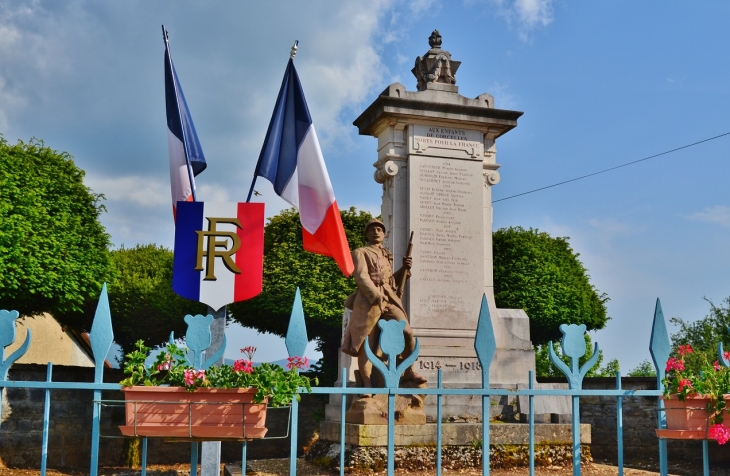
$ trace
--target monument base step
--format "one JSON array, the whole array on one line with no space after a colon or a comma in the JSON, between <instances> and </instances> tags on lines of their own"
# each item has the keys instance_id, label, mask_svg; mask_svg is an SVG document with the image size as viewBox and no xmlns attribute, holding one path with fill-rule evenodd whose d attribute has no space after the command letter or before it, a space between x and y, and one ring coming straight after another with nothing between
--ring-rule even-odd
<instances>
[{"instance_id":1,"label":"monument base step","mask_svg":"<svg viewBox=\"0 0 730 476\"><path fill-rule=\"evenodd\" d=\"M387 425L365 425L345 423L345 444L364 447L379 446L387 446ZM442 423L442 446L472 446L481 442L482 423ZM428 445L435 445L437 439L435 422L422 425L395 425L395 446ZM492 423L490 427L490 445L524 445L529 444L529 425L517 423ZM535 444L572 444L571 424L535 424ZM320 439L333 442L340 442L340 422L324 421L320 425ZM591 424L580 424L581 444L591 445Z\"/></svg>"}]
</instances>

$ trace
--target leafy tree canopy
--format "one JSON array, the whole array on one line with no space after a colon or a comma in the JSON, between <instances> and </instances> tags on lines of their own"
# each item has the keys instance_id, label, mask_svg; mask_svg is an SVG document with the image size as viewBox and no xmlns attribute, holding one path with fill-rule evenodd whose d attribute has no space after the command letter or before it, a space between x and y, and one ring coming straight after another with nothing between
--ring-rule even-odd
<instances>
[{"instance_id":1,"label":"leafy tree canopy","mask_svg":"<svg viewBox=\"0 0 730 476\"><path fill-rule=\"evenodd\" d=\"M717 353L718 345L721 341L725 350L730 352L730 297L726 297L718 307L711 300L704 298L710 306L710 313L703 318L693 322L687 322L680 318L674 317L670 319L671 323L679 327L678 331L671 336L673 353L677 351L680 345L690 344L694 353L684 356L689 366L705 358L710 363L718 359Z\"/></svg>"},{"instance_id":2,"label":"leafy tree canopy","mask_svg":"<svg viewBox=\"0 0 730 476\"><path fill-rule=\"evenodd\" d=\"M355 289L354 279L343 276L333 259L305 251L302 245L302 232L298 213L293 209L288 209L269 219L265 228L264 243L264 276L262 293L255 298L228 306L230 316L244 326L281 336L286 334L296 289L300 288L309 339L318 339L325 364L336 366L338 345L340 341L343 306L345 300ZM364 226L372 217L369 213L352 208L340 212L350 248L354 249L365 244Z\"/></svg>"},{"instance_id":3,"label":"leafy tree canopy","mask_svg":"<svg viewBox=\"0 0 730 476\"><path fill-rule=\"evenodd\" d=\"M656 370L653 364L648 360L644 360L634 369L628 372L626 376L633 377L656 377Z\"/></svg>"},{"instance_id":4,"label":"leafy tree canopy","mask_svg":"<svg viewBox=\"0 0 730 476\"><path fill-rule=\"evenodd\" d=\"M588 330L602 329L607 322L606 303L609 298L605 293L600 294L590 282L587 271L570 246L567 237L552 237L548 234L535 229L526 230L521 227L510 227L493 232L494 268L494 288L496 304L500 308L524 309L530 318L530 334L533 345L545 344L551 340L561 339L560 324L585 324Z\"/></svg>"},{"instance_id":5,"label":"leafy tree canopy","mask_svg":"<svg viewBox=\"0 0 730 476\"><path fill-rule=\"evenodd\" d=\"M110 253L111 265L108 277L108 290L115 340L125 351L132 351L137 340L143 340L147 346L155 346L167 341L172 330L180 338L188 328L183 319L186 314L207 314L207 306L181 297L172 291L173 252L163 247L153 244L117 249ZM86 311L93 316L95 304Z\"/></svg>"},{"instance_id":6,"label":"leafy tree canopy","mask_svg":"<svg viewBox=\"0 0 730 476\"><path fill-rule=\"evenodd\" d=\"M21 141L12 146L0 135L0 308L18 310L21 314L30 315L49 312L64 323L81 327L77 321L86 302L97 299L107 271L109 237L98 218L105 209L101 202L104 197L95 193L83 183L84 172L75 165L71 154L50 149L41 140L31 139L28 144Z\"/></svg>"},{"instance_id":7,"label":"leafy tree canopy","mask_svg":"<svg viewBox=\"0 0 730 476\"><path fill-rule=\"evenodd\" d=\"M536 364L536 375L540 377L558 377L563 378L564 374L556 367L552 363L549 358L548 348L549 344L545 344L535 346ZM617 359L613 359L602 366L604 358L603 351L599 349L599 356L595 365L587 372L586 377L614 377L620 369L619 363ZM579 366L583 365L593 356L594 348L591 337L587 334L584 335L586 349L586 353L579 360ZM569 366L571 362L569 357L565 356L562 352L559 340L552 343L555 354Z\"/></svg>"}]
</instances>

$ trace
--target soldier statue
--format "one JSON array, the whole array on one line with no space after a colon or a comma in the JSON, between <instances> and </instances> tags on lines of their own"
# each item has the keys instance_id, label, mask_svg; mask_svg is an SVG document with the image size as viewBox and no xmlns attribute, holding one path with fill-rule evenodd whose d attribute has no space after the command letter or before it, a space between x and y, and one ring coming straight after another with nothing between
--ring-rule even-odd
<instances>
[{"instance_id":1,"label":"soldier statue","mask_svg":"<svg viewBox=\"0 0 730 476\"><path fill-rule=\"evenodd\" d=\"M371 379L372 365L368 359L364 344L365 339L368 335L371 349L377 356L380 328L376 325L380 319L406 321L404 331L405 347L398 359L398 363L409 356L415 348L415 340L403 305L397 293L397 283L405 283L404 273L406 280L410 275L413 260L409 256L403 257L403 265L396 273L392 272L393 256L382 244L386 231L385 226L380 220L374 219L368 222L365 227L366 246L357 249L352 252L354 267L354 278L358 289L345 301L345 307L353 311L343 337L342 352L357 357L359 371L364 387L374 387ZM415 372L412 365L404 373L402 378L414 387L426 383L426 379Z\"/></svg>"}]
</instances>

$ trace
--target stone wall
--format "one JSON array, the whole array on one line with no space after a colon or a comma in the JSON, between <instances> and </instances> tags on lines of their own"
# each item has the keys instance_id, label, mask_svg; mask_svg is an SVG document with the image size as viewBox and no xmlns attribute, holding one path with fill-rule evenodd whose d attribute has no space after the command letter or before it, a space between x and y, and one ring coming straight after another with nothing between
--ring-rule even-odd
<instances>
[{"instance_id":1,"label":"stone wall","mask_svg":"<svg viewBox=\"0 0 730 476\"><path fill-rule=\"evenodd\" d=\"M41 463L43 420L45 393L44 389L6 388L2 395L2 418L0 426L0 467L39 468ZM51 396L48 454L48 468L88 468L90 464L93 390L52 390ZM117 428L124 422L124 407L103 406L101 417L100 466L115 466L123 464L125 441ZM323 415L326 396L304 394L300 407L298 446L301 455L303 446L309 442ZM181 442L173 443L151 438L148 442L148 464L189 463L191 443ZM248 445L248 459L289 457L290 438L255 441ZM53 382L93 382L94 368L53 366ZM9 372L8 379L16 381L46 381L46 366L15 364ZM268 436L285 435L289 420L289 411L272 409L267 414ZM221 451L223 462L241 461L241 443L224 442ZM122 379L122 373L117 369L105 369L105 382L116 383ZM101 395L103 400L123 400L122 392L105 392Z\"/></svg>"},{"instance_id":2,"label":"stone wall","mask_svg":"<svg viewBox=\"0 0 730 476\"><path fill-rule=\"evenodd\" d=\"M657 399L652 397L631 397L623 399L623 417L624 457L626 462L647 463L658 461L658 439L654 431L657 426ZM616 397L581 397L580 402L581 423L591 423L592 438L591 453L595 460L615 464L617 460L617 446ZM688 441L668 440L668 458L670 465L684 461L701 464L702 458L702 445L700 441ZM710 462L720 468L730 466L730 448L711 441L709 445ZM622 379L622 388L634 390L656 390L656 377L628 377ZM616 388L616 378L585 378L583 388L595 390ZM539 382L559 382L561 379L538 379Z\"/></svg>"}]
</instances>

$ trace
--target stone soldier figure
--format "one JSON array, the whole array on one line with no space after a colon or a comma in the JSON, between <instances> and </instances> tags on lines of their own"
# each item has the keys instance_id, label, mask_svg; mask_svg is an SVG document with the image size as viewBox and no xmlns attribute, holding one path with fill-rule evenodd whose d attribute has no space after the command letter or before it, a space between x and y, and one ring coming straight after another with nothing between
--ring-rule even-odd
<instances>
[{"instance_id":1,"label":"stone soldier figure","mask_svg":"<svg viewBox=\"0 0 730 476\"><path fill-rule=\"evenodd\" d=\"M379 319L393 319L407 322L404 329L405 349L399 357L398 363L409 356L414 350L415 340L402 303L396 292L397 282L402 282L403 272L409 278L412 261L411 257L404 257L402 266L396 273L392 272L393 255L382 244L385 234L385 226L380 220L374 219L366 223L365 230L367 245L352 251L352 257L355 268L354 277L358 290L346 299L345 305L352 313L343 338L342 352L357 357L359 370L365 387L372 387L372 366L367 357L364 346L365 337L370 335L369 340L372 352L377 353L379 337L379 329L376 325ZM416 386L426 383L426 379L415 373L411 365L403 374L403 378L410 381Z\"/></svg>"}]
</instances>

